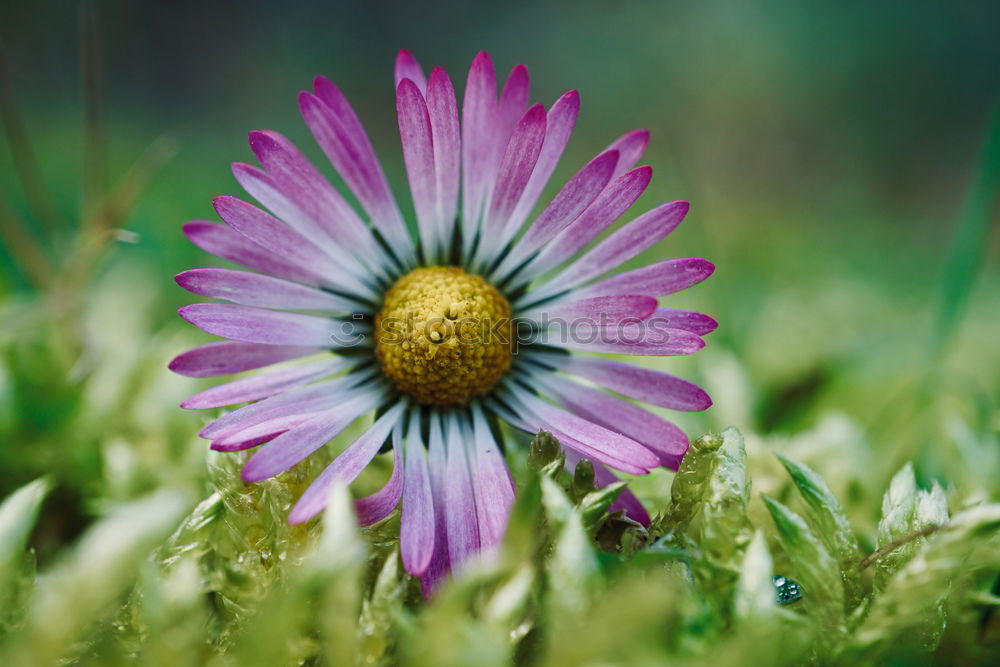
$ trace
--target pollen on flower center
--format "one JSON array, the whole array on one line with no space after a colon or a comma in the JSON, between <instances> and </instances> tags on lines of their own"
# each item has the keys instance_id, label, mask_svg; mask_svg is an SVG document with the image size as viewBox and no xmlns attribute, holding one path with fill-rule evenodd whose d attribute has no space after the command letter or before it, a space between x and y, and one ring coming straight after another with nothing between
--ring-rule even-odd
<instances>
[{"instance_id":1,"label":"pollen on flower center","mask_svg":"<svg viewBox=\"0 0 1000 667\"><path fill-rule=\"evenodd\" d=\"M464 402L487 393L497 382L511 363L511 311L509 303L495 288L478 275L469 274L459 267L429 267L416 269L400 278L386 293L383 308L375 318L376 353L385 374L393 380L397 387L421 403L445 406Z\"/></svg>"}]
</instances>

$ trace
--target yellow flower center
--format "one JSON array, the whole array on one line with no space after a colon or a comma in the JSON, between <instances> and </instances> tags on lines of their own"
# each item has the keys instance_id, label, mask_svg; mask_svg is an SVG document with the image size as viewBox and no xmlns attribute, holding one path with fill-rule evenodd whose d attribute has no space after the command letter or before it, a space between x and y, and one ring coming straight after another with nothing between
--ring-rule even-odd
<instances>
[{"instance_id":1,"label":"yellow flower center","mask_svg":"<svg viewBox=\"0 0 1000 667\"><path fill-rule=\"evenodd\" d=\"M431 267L415 269L398 280L386 293L383 307L375 319L376 353L384 372L400 389L421 403L444 406L462 403L488 392L499 380L511 363L512 326L510 305L500 293L480 276L471 274L457 267Z\"/></svg>"}]
</instances>

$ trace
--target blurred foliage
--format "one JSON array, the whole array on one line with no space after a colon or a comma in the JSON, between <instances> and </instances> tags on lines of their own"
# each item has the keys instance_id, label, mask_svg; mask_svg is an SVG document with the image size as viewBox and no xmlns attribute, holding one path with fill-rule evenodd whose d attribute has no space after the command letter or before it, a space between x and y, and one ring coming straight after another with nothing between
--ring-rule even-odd
<instances>
[{"instance_id":1,"label":"blurred foliage","mask_svg":"<svg viewBox=\"0 0 1000 667\"><path fill-rule=\"evenodd\" d=\"M395 517L363 530L357 528L348 491L335 487L322 521L292 528L281 520L304 477L296 473L246 488L236 480L234 456L213 463L213 493L182 518L191 504L184 493L163 491L113 507L40 577L16 564L30 555L20 545L47 487L35 481L0 504L0 529L8 550L0 576L21 591L5 608L9 621L0 644L3 664L186 664L626 665L645 664L895 664L911 660L987 665L1000 657L994 611L1000 602L990 589L1000 568L1000 504L976 502L950 515L940 487L916 489L909 466L899 473L884 498L878 540L893 539L860 560L852 526L840 516L840 503L821 476L789 458L782 459L804 513L764 496L772 520L756 523L749 508L751 482L742 434L732 429L703 437L674 480L670 503L647 531L636 524L600 549L596 538L622 517L607 512L622 486L582 488L586 473L566 472L561 454L537 439L502 548L471 564L425 604L416 582L400 573ZM775 572L800 584L801 598L784 605L778 602ZM812 530L835 523L834 533Z\"/></svg>"}]
</instances>

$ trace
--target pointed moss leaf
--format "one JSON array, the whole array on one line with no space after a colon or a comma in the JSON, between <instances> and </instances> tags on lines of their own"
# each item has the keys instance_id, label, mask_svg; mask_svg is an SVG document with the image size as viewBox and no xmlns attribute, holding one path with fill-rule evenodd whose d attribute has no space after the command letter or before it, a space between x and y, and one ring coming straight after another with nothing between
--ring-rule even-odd
<instances>
[{"instance_id":1,"label":"pointed moss leaf","mask_svg":"<svg viewBox=\"0 0 1000 667\"><path fill-rule=\"evenodd\" d=\"M823 544L815 535L803 518L772 498L762 496L778 530L782 547L791 561L794 569L794 578L802 585L804 605L820 624L819 630L825 642L832 642L843 630L844 604L844 590L839 565Z\"/></svg>"},{"instance_id":2,"label":"pointed moss leaf","mask_svg":"<svg viewBox=\"0 0 1000 667\"><path fill-rule=\"evenodd\" d=\"M536 580L533 569L530 564L523 564L508 580L498 587L484 607L484 617L493 623L513 629L522 616L529 603Z\"/></svg>"},{"instance_id":3,"label":"pointed moss leaf","mask_svg":"<svg viewBox=\"0 0 1000 667\"><path fill-rule=\"evenodd\" d=\"M737 429L730 427L722 433L722 444L714 453L715 462L713 474L708 481L704 501L704 519L701 543L707 557L714 567L730 573L734 577L740 571L744 551L754 534L747 516L747 506L750 496L750 481L747 474L747 455L742 435Z\"/></svg>"},{"instance_id":4,"label":"pointed moss leaf","mask_svg":"<svg viewBox=\"0 0 1000 667\"><path fill-rule=\"evenodd\" d=\"M931 491L917 490L912 464L908 464L893 477L888 490L883 498L881 519L878 528L878 549L886 551L875 563L875 583L877 588L882 588L890 576L910 560L925 543L926 539L923 535L914 535L948 522L947 500L942 489L936 483Z\"/></svg>"},{"instance_id":5,"label":"pointed moss leaf","mask_svg":"<svg viewBox=\"0 0 1000 667\"><path fill-rule=\"evenodd\" d=\"M364 664L378 664L390 649L393 640L394 620L401 612L405 593L404 580L400 575L398 549L392 549L380 570L370 595L363 600L358 626L360 635L360 655Z\"/></svg>"},{"instance_id":6,"label":"pointed moss leaf","mask_svg":"<svg viewBox=\"0 0 1000 667\"><path fill-rule=\"evenodd\" d=\"M581 498L594 490L594 469L593 464L590 460L583 459L578 462L574 470L572 482L572 494L574 498Z\"/></svg>"},{"instance_id":7,"label":"pointed moss leaf","mask_svg":"<svg viewBox=\"0 0 1000 667\"><path fill-rule=\"evenodd\" d=\"M8 568L19 559L29 535L36 522L39 508L49 489L49 484L46 479L40 478L22 487L7 497L0 506L0 585L7 581Z\"/></svg>"},{"instance_id":8,"label":"pointed moss leaf","mask_svg":"<svg viewBox=\"0 0 1000 667\"><path fill-rule=\"evenodd\" d=\"M707 481L711 475L715 464L714 454L723 444L723 438L714 434L707 434L691 443L689 450L684 456L672 483L670 504L661 522L663 529L677 536L682 535L700 508Z\"/></svg>"},{"instance_id":9,"label":"pointed moss leaf","mask_svg":"<svg viewBox=\"0 0 1000 667\"><path fill-rule=\"evenodd\" d=\"M353 566L363 562L367 553L367 545L361 537L352 499L346 486L335 482L331 487L328 501L323 514L323 528L320 540L315 553L310 559L311 564L321 569Z\"/></svg>"},{"instance_id":10,"label":"pointed moss leaf","mask_svg":"<svg viewBox=\"0 0 1000 667\"><path fill-rule=\"evenodd\" d=\"M517 490L508 520L502 546L502 557L506 562L519 563L531 560L535 554L537 545L547 532L541 529L543 504L542 499L541 480L546 478L539 473L529 469L526 476Z\"/></svg>"},{"instance_id":11,"label":"pointed moss leaf","mask_svg":"<svg viewBox=\"0 0 1000 667\"><path fill-rule=\"evenodd\" d=\"M862 594L857 568L863 557L852 529L845 512L838 499L820 475L806 465L780 455L776 456L785 468L808 507L807 518L811 526L829 551L837 560L842 572L849 606L853 607L859 602Z\"/></svg>"},{"instance_id":12,"label":"pointed moss leaf","mask_svg":"<svg viewBox=\"0 0 1000 667\"><path fill-rule=\"evenodd\" d=\"M882 515L878 525L877 544L879 548L883 547L912 531L912 520L916 505L917 488L912 464L907 463L892 479L882 501Z\"/></svg>"},{"instance_id":13,"label":"pointed moss leaf","mask_svg":"<svg viewBox=\"0 0 1000 667\"><path fill-rule=\"evenodd\" d=\"M745 552L739 575L734 598L734 610L737 618L744 621L769 618L777 608L774 586L772 582L773 564L763 533L758 530L754 534Z\"/></svg>"},{"instance_id":14,"label":"pointed moss leaf","mask_svg":"<svg viewBox=\"0 0 1000 667\"><path fill-rule=\"evenodd\" d=\"M620 481L592 491L582 498L579 504L584 526L588 534L592 534L604 518L610 507L625 488L626 482Z\"/></svg>"},{"instance_id":15,"label":"pointed moss leaf","mask_svg":"<svg viewBox=\"0 0 1000 667\"><path fill-rule=\"evenodd\" d=\"M941 486L935 480L930 491L918 491L914 516L914 528L918 530L935 526L941 526L948 522L949 515L947 498Z\"/></svg>"},{"instance_id":16,"label":"pointed moss leaf","mask_svg":"<svg viewBox=\"0 0 1000 667\"><path fill-rule=\"evenodd\" d=\"M558 525L564 524L568 519L574 508L572 503L561 486L548 476L542 476L540 480L541 488L541 498L542 504L549 519Z\"/></svg>"},{"instance_id":17,"label":"pointed moss leaf","mask_svg":"<svg viewBox=\"0 0 1000 667\"><path fill-rule=\"evenodd\" d=\"M881 593L875 597L867 617L854 633L852 645L859 654L874 658L905 634L920 640L926 649L933 649L939 641L945 619L940 611L947 595L972 597L971 585L978 572L994 573L1000 566L1000 503L975 507L955 515L945 527L928 537L919 552L889 579Z\"/></svg>"},{"instance_id":18,"label":"pointed moss leaf","mask_svg":"<svg viewBox=\"0 0 1000 667\"><path fill-rule=\"evenodd\" d=\"M569 613L574 615L584 611L595 590L599 573L599 567L589 538L584 529L581 514L572 509L556 542L549 566L550 600L553 606L552 613L556 615Z\"/></svg>"}]
</instances>

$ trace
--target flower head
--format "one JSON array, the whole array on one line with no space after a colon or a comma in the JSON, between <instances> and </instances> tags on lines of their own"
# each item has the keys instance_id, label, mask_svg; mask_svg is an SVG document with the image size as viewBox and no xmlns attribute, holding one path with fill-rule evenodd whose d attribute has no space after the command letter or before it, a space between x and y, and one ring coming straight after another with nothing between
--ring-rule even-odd
<instances>
[{"instance_id":1,"label":"flower head","mask_svg":"<svg viewBox=\"0 0 1000 667\"><path fill-rule=\"evenodd\" d=\"M687 355L700 349L716 322L700 313L659 309L657 300L703 281L715 267L701 258L667 261L607 277L610 272L670 234L689 210L685 201L658 206L593 244L640 196L652 177L649 167L635 167L649 139L645 130L626 134L586 164L543 206L536 206L570 138L579 110L579 94L568 91L549 108L530 106L527 69L515 67L498 97L493 63L484 52L475 57L467 78L461 116L452 82L441 68L426 76L413 57L403 51L396 62L396 101L402 147L416 218L411 235L360 121L338 88L322 76L298 98L305 122L360 206L351 206L291 142L275 132L251 132L249 145L263 168L234 164L234 177L265 210L235 198L218 197L214 208L225 223L188 222L184 232L200 248L251 270L199 269L177 275L179 285L198 295L231 302L198 304L180 309L181 317L224 340L183 352L170 365L177 373L198 377L233 374L291 362L193 395L182 406L199 410L247 404L214 420L200 432L216 451L257 450L243 467L243 480L253 482L283 473L320 449L357 420L371 420L364 433L340 453L299 499L288 520L299 524L320 513L333 482L351 483L389 441L396 464L385 488L355 503L362 524L380 521L401 504L401 553L406 569L431 591L446 573L501 540L515 490L494 427L497 421L532 434L544 429L557 437L570 464L589 459L601 486L617 481L613 470L641 476L658 467L676 468L689 442L675 425L616 394L672 410L703 410L712 403L703 390L675 376L577 352L645 356ZM648 523L648 514L627 490L616 503L634 519Z\"/></svg>"}]
</instances>

